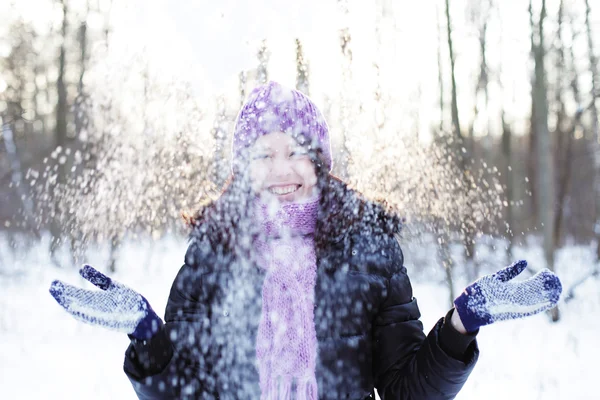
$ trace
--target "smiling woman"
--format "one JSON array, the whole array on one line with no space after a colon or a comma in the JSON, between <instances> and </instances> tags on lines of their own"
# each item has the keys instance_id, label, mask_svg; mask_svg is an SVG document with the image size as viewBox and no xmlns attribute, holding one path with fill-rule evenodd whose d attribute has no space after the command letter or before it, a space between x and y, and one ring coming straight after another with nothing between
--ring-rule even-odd
<instances>
[{"instance_id":1,"label":"smiling woman","mask_svg":"<svg viewBox=\"0 0 600 400\"><path fill-rule=\"evenodd\" d=\"M519 318L538 313L555 305L562 290L559 279L547 269L522 283L511 282L527 265L521 261L468 286L455 301L455 306L425 335L398 239L400 220L385 204L369 200L330 174L332 162L328 128L319 110L306 95L273 82L254 89L239 113L234 132L231 180L219 198L201 209L193 225L185 261L172 285L163 323L143 296L86 266L80 273L103 291L93 292L55 281L50 292L67 311L82 321L127 333L132 341L125 354L124 369L140 399L260 399L264 400L373 399L376 389L381 399L452 400L461 389L478 360L479 349L475 338L481 326L505 319Z\"/></svg>"}]
</instances>

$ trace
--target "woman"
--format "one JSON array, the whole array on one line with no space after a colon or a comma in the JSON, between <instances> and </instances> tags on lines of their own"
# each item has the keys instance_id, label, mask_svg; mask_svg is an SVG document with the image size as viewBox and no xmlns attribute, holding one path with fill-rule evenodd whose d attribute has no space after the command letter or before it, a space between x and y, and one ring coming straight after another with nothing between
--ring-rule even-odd
<instances>
[{"instance_id":1,"label":"woman","mask_svg":"<svg viewBox=\"0 0 600 400\"><path fill-rule=\"evenodd\" d=\"M525 317L555 306L562 290L558 278L546 269L523 283L511 282L527 265L522 261L473 283L455 300L455 306L425 335L397 237L400 225L398 218L382 204L371 202L330 174L332 162L327 124L313 102L301 93L272 82L253 90L236 120L233 143L232 179L220 198L203 208L191 222L193 228L185 261L172 286L163 323L142 296L85 265L80 273L103 291L88 291L55 281L49 291L68 312L83 321L128 333L132 343L126 351L124 369L140 399L205 398L236 399L355 399L374 398L374 388L382 399L452 399L457 395L475 365L479 352L476 339L479 327L500 320Z\"/></svg>"}]
</instances>

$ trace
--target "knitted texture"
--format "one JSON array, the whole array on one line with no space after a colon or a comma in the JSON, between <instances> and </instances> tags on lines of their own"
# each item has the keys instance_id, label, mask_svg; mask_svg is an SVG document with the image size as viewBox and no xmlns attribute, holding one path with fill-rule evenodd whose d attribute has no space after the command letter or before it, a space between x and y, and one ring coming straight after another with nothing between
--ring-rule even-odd
<instances>
[{"instance_id":1,"label":"knitted texture","mask_svg":"<svg viewBox=\"0 0 600 400\"><path fill-rule=\"evenodd\" d=\"M297 139L300 143L314 149L321 149L326 167L331 171L332 163L331 148L328 127L322 114L309 97L296 90L285 87L275 82L270 82L252 90L238 115L234 130L232 145L232 169L235 174L242 166L244 162L243 152L255 142L257 138L263 135L277 131L286 133Z\"/></svg>"},{"instance_id":2,"label":"knitted texture","mask_svg":"<svg viewBox=\"0 0 600 400\"><path fill-rule=\"evenodd\" d=\"M558 277L548 269L544 269L525 281L517 282L511 281L526 268L528 262L521 260L491 275L485 276L470 285L455 299L454 304L462 322L468 332L474 332L481 326L487 325L498 321L521 318L539 313L555 306L559 300L562 290L562 286Z\"/></svg>"},{"instance_id":3,"label":"knitted texture","mask_svg":"<svg viewBox=\"0 0 600 400\"><path fill-rule=\"evenodd\" d=\"M145 298L131 289L113 280L87 264L79 271L82 277L101 289L101 291L95 291L78 288L58 280L53 281L50 288L50 293L61 306L75 318L86 323L129 334L135 338L143 340L151 338L159 329L163 322L152 309Z\"/></svg>"},{"instance_id":4,"label":"knitted texture","mask_svg":"<svg viewBox=\"0 0 600 400\"><path fill-rule=\"evenodd\" d=\"M313 234L315 229L318 203L318 196L303 203L287 203L269 206L261 201L256 204L255 217L264 234L254 242L259 258L259 263L266 271L262 292L262 313L257 335L256 352L258 364L262 400L288 400L292 398L292 383L296 384L295 399L316 400L318 395L315 373L317 350L316 330L314 324L314 291L316 280L316 259Z\"/></svg>"}]
</instances>

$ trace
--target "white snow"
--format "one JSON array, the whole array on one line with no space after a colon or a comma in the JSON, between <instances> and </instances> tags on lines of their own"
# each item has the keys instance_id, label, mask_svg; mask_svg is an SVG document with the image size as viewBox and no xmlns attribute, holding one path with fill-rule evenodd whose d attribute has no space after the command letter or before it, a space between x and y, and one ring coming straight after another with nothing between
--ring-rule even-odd
<instances>
[{"instance_id":1,"label":"white snow","mask_svg":"<svg viewBox=\"0 0 600 400\"><path fill-rule=\"evenodd\" d=\"M122 369L123 355L129 341L126 335L87 325L75 320L58 305L48 292L51 281L57 279L92 289L92 285L80 278L76 268L65 270L53 267L47 253L47 241L17 250L16 255L8 250L6 242L0 237L0 360L0 397L7 399L136 399L134 392ZM597 399L597 363L600 358L600 347L597 343L600 324L600 279L592 278L578 288L576 299L566 304L561 302L561 321L553 324L545 314L518 321L501 322L481 329L478 339L481 351L480 360L457 400L481 399L542 400L563 399ZM162 316L171 284L182 263L186 245L185 239L170 238L155 242L126 242L118 262L123 271L111 276L146 296L158 314ZM443 270L427 260L434 252L423 247L406 246L405 257L427 331L447 310L448 292L443 283ZM591 267L592 247L571 246L557 253L557 269L565 290ZM532 266L540 265L541 250L535 246L516 248L515 259L526 258ZM103 265L107 264L108 249L97 249L89 252L86 262L105 272ZM490 273L495 258L498 269L505 265L503 253L486 254L488 266L481 273ZM466 283L461 269L457 267L457 289Z\"/></svg>"}]
</instances>

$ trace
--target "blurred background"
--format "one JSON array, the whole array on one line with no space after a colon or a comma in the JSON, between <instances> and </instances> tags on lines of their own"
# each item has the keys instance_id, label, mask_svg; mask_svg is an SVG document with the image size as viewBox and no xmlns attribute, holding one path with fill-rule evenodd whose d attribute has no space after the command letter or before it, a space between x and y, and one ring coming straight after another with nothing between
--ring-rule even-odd
<instances>
[{"instance_id":1,"label":"blurred background","mask_svg":"<svg viewBox=\"0 0 600 400\"><path fill-rule=\"evenodd\" d=\"M163 305L173 278L183 260L188 230L180 214L195 211L202 202L217 196L228 177L231 134L241 104L253 86L273 80L307 93L320 107L331 129L335 174L371 197L384 198L406 219L402 245L427 326L433 324L465 284L522 256L530 260L530 274L546 267L556 271L565 283L562 304L530 325L517 323L488 337L491 344L520 342L512 357L504 347L475 373L461 398L483 398L499 370L493 367L502 358L504 378L515 384L496 393L497 398L587 398L589 387L581 383L575 395L572 381L585 382L585 366L599 354L582 351L596 326L588 315L600 311L600 66L600 3L594 0L438 0L415 2L385 0L225 1L0 0L0 281L6 289L0 296L0 336L6 337L4 349L16 359L34 359L41 369L49 353L33 351L49 345L60 356L58 340L73 359L87 360L68 338L92 333L88 327L47 328L51 315L70 325L46 293L51 278L76 279L76 268L86 261L151 294L153 304ZM75 398L95 384L99 398L133 395L119 367L119 349L100 365L114 369L120 383L109 390L86 375L66 395ZM529 381L507 372L529 352L533 361L549 358ZM25 393L18 377L30 367L25 360L10 371L14 398L36 397L30 386ZM43 316L23 318L33 309L32 298L44 303ZM93 333L120 349L127 341L105 333ZM60 379L51 374L38 390L56 388ZM558 374L552 364L556 356L566 360ZM26 334L34 331L47 333L35 339Z\"/></svg>"}]
</instances>

